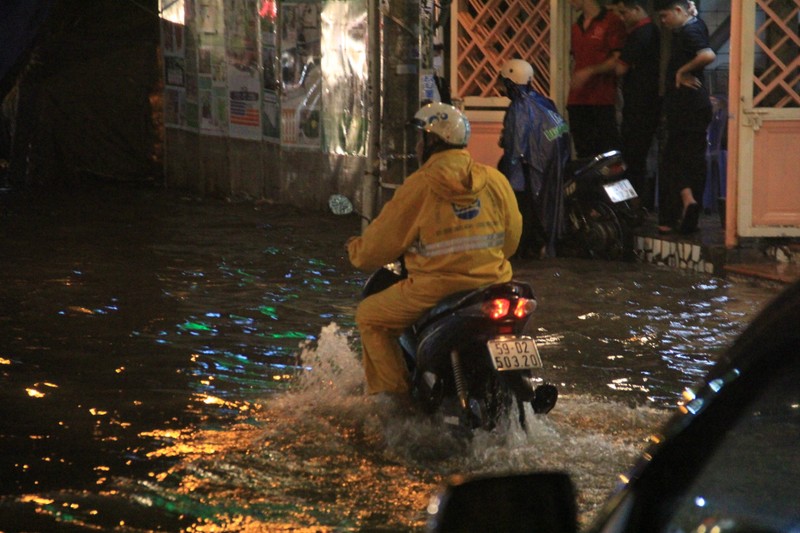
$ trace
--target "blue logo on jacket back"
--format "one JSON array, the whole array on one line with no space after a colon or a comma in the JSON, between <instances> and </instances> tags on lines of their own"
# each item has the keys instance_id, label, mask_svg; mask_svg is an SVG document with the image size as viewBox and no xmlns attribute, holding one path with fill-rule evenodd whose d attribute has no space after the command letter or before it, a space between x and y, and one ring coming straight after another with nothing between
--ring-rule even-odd
<instances>
[{"instance_id":1,"label":"blue logo on jacket back","mask_svg":"<svg viewBox=\"0 0 800 533\"><path fill-rule=\"evenodd\" d=\"M464 206L460 206L456 204L451 204L455 215L460 219L465 220L469 220L475 218L480 213L480 209L481 205L479 199L477 199L472 203Z\"/></svg>"}]
</instances>

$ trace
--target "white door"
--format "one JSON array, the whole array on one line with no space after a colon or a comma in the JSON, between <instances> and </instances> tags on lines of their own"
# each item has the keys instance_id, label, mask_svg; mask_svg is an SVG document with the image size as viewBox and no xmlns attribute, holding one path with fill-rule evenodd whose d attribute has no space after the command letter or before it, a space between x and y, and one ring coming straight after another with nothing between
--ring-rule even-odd
<instances>
[{"instance_id":1,"label":"white door","mask_svg":"<svg viewBox=\"0 0 800 533\"><path fill-rule=\"evenodd\" d=\"M731 74L730 103L731 119L729 134L731 176L728 182L728 209L726 243L734 244L736 237L800 237L800 38L798 26L800 14L800 0L733 0L731 18Z\"/></svg>"}]
</instances>

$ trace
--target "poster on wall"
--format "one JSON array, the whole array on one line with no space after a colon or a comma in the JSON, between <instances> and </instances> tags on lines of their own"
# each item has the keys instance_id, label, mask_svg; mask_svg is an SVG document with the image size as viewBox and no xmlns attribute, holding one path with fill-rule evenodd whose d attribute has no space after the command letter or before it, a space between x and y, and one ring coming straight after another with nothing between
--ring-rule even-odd
<instances>
[{"instance_id":1,"label":"poster on wall","mask_svg":"<svg viewBox=\"0 0 800 533\"><path fill-rule=\"evenodd\" d=\"M196 43L195 39L185 39L185 84L186 104L184 110L184 127L195 131L199 129L198 70L198 61Z\"/></svg>"},{"instance_id":2,"label":"poster on wall","mask_svg":"<svg viewBox=\"0 0 800 533\"><path fill-rule=\"evenodd\" d=\"M184 114L186 103L186 74L184 36L184 26L162 18L161 23L161 39L164 57L164 80L165 84L164 99L164 118L166 126L181 127L186 123Z\"/></svg>"},{"instance_id":3,"label":"poster on wall","mask_svg":"<svg viewBox=\"0 0 800 533\"><path fill-rule=\"evenodd\" d=\"M185 87L185 58L181 56L169 56L165 55L164 59L165 71L165 83L170 86L177 87Z\"/></svg>"},{"instance_id":4,"label":"poster on wall","mask_svg":"<svg viewBox=\"0 0 800 533\"><path fill-rule=\"evenodd\" d=\"M226 50L229 117L229 135L233 137L260 140L262 136L261 125L261 85L258 55L258 0L228 0L225 5L225 44Z\"/></svg>"},{"instance_id":5,"label":"poster on wall","mask_svg":"<svg viewBox=\"0 0 800 533\"><path fill-rule=\"evenodd\" d=\"M235 65L229 67L228 85L229 103L229 132L231 137L255 139L261 139L260 113L261 115L260 80L250 73L239 71Z\"/></svg>"},{"instance_id":6,"label":"poster on wall","mask_svg":"<svg viewBox=\"0 0 800 533\"><path fill-rule=\"evenodd\" d=\"M227 87L228 74L224 30L223 4L221 0L197 0L194 10L197 46L197 102L200 132L209 135L227 135L229 126L228 121L228 105L229 97Z\"/></svg>"},{"instance_id":7,"label":"poster on wall","mask_svg":"<svg viewBox=\"0 0 800 533\"><path fill-rule=\"evenodd\" d=\"M320 108L322 89L320 27L321 1L287 1L281 4L279 30L280 34L279 81L282 88L280 102L280 138L282 146L299 148L319 149L321 145Z\"/></svg>"},{"instance_id":8,"label":"poster on wall","mask_svg":"<svg viewBox=\"0 0 800 533\"><path fill-rule=\"evenodd\" d=\"M167 126L181 126L183 122L183 116L185 104L185 90L167 86L164 93L164 121Z\"/></svg>"},{"instance_id":9,"label":"poster on wall","mask_svg":"<svg viewBox=\"0 0 800 533\"><path fill-rule=\"evenodd\" d=\"M212 0L199 0L197 12L197 26L200 33L212 35L220 33L222 29L222 18L220 14L222 11L222 7L218 1Z\"/></svg>"},{"instance_id":10,"label":"poster on wall","mask_svg":"<svg viewBox=\"0 0 800 533\"><path fill-rule=\"evenodd\" d=\"M200 129L205 133L218 135L227 131L228 115L228 103L227 87L223 85L214 84L210 76L200 76L199 81L198 100L200 119Z\"/></svg>"},{"instance_id":11,"label":"poster on wall","mask_svg":"<svg viewBox=\"0 0 800 533\"><path fill-rule=\"evenodd\" d=\"M162 45L165 56L176 56L180 57L184 55L185 45L184 30L184 26L170 21L166 19L161 19L162 41Z\"/></svg>"}]
</instances>

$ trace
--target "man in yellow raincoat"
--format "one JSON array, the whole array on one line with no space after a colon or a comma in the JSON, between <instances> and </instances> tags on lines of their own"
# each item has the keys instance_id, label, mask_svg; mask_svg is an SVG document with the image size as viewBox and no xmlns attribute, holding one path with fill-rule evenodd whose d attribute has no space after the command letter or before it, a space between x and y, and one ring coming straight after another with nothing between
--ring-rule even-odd
<instances>
[{"instance_id":1,"label":"man in yellow raincoat","mask_svg":"<svg viewBox=\"0 0 800 533\"><path fill-rule=\"evenodd\" d=\"M361 236L349 238L347 246L350 261L358 269L372 271L404 255L408 278L362 300L355 317L361 335L367 394L386 393L403 397L409 395L409 375L398 340L403 330L444 297L455 292L510 280L513 271L508 259L516 250L521 234L522 220L513 191L505 177L495 169L474 161L465 147L470 133L470 123L459 110L447 104L433 103L425 106L416 113L412 124L419 130L416 151L421 167L406 179Z\"/></svg>"}]
</instances>

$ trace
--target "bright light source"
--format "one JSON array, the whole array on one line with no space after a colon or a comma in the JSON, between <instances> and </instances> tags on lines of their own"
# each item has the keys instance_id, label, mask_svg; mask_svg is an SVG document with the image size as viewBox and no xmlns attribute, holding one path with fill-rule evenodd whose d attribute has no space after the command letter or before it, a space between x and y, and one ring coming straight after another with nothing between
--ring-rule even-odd
<instances>
[{"instance_id":1,"label":"bright light source","mask_svg":"<svg viewBox=\"0 0 800 533\"><path fill-rule=\"evenodd\" d=\"M483 312L491 318L495 320L505 317L508 313L512 303L507 299L495 299L490 301L485 302L482 307Z\"/></svg>"},{"instance_id":2,"label":"bright light source","mask_svg":"<svg viewBox=\"0 0 800 533\"><path fill-rule=\"evenodd\" d=\"M699 507L705 507L706 503L706 501L703 497L699 496L695 498L695 505Z\"/></svg>"}]
</instances>

